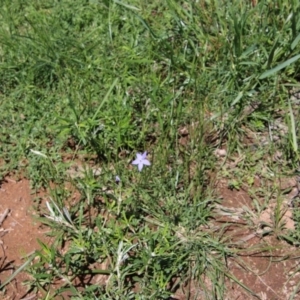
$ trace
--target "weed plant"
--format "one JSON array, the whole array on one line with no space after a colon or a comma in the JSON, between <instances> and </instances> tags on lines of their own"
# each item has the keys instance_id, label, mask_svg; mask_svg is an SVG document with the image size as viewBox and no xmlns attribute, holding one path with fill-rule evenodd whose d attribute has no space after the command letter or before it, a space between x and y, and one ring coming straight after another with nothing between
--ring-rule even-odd
<instances>
[{"instance_id":1,"label":"weed plant","mask_svg":"<svg viewBox=\"0 0 300 300\"><path fill-rule=\"evenodd\" d=\"M195 294L186 293L186 299L223 299L226 279L235 280L226 268L226 259L236 254L236 250L223 236L224 230L215 231L209 224L214 217L213 207L220 201L213 178L216 173L230 179L233 188L240 188L245 182L251 186L256 175L266 178L275 172L293 173L299 162L299 100L291 101L290 92L299 89L300 5L296 0L260 1L253 7L250 1L112 1L46 0L38 1L2 0L0 6L0 43L1 177L14 170L23 170L30 177L33 188L47 187L50 196L40 212L42 221L51 228L53 245L42 243L27 268L33 279L26 283L30 291L39 291L46 300L66 297L72 299L168 299L178 289L195 284ZM214 150L225 147L228 156L244 155L242 162L233 169L220 168ZM140 171L132 163L137 152L145 152L151 164ZM279 118L287 128L286 133L280 135L273 126ZM85 171L70 177L68 171L72 162ZM73 187L80 196L75 202L66 191L66 185ZM267 141L254 142L247 139L250 132L257 136L267 136ZM299 243L298 227L288 238L291 243ZM283 154L280 163L269 159L277 150ZM261 163L267 163L271 172L262 174ZM299 212L294 216L299 222Z\"/></svg>"}]
</instances>

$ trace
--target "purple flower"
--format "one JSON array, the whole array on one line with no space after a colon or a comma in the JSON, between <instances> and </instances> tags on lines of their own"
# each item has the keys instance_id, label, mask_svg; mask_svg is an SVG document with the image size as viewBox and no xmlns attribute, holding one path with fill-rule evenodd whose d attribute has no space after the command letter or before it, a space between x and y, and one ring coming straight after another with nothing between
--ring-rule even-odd
<instances>
[{"instance_id":1,"label":"purple flower","mask_svg":"<svg viewBox=\"0 0 300 300\"><path fill-rule=\"evenodd\" d=\"M120 177L117 175L116 174L115 181L118 185L121 181Z\"/></svg>"},{"instance_id":2,"label":"purple flower","mask_svg":"<svg viewBox=\"0 0 300 300\"><path fill-rule=\"evenodd\" d=\"M138 165L138 170L141 172L144 166L145 165L149 166L152 164L147 160L146 156L147 158L147 151L143 152L145 153L137 153L136 155L136 159L131 163L134 165Z\"/></svg>"}]
</instances>

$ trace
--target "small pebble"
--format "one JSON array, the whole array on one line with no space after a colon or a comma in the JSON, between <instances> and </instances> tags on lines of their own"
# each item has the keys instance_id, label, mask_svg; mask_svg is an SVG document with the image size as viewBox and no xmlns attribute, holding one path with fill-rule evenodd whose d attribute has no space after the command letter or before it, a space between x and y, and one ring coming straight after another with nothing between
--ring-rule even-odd
<instances>
[{"instance_id":1,"label":"small pebble","mask_svg":"<svg viewBox=\"0 0 300 300\"><path fill-rule=\"evenodd\" d=\"M225 157L227 155L227 151L224 149L216 149L214 153L215 153L216 156L221 157Z\"/></svg>"}]
</instances>

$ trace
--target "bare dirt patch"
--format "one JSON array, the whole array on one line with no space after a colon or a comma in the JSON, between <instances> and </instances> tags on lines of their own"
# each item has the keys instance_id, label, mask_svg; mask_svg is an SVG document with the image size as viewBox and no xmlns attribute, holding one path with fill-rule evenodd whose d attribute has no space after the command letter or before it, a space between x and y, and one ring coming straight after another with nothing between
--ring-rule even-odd
<instances>
[{"instance_id":1,"label":"bare dirt patch","mask_svg":"<svg viewBox=\"0 0 300 300\"><path fill-rule=\"evenodd\" d=\"M300 299L297 286L300 279L300 275L298 271L300 262L300 250L279 239L276 232L272 232L268 235L263 235L262 225L269 224L274 227L272 223L275 206L274 201L270 201L270 205L260 214L256 214L251 198L246 190L231 190L227 187L225 182L219 186L219 194L223 197L222 206L224 211L226 207L232 210L232 215L228 214L224 216L231 225L229 237L232 242L239 245L240 249L235 256L228 260L228 270L233 275L233 280L227 280L227 292L226 299L260 299L265 300L274 299ZM285 183L281 189L291 188L291 192L284 197L283 206L288 203L293 196L295 180L290 180L282 179ZM293 229L291 217L291 209L286 206L287 208L282 218L283 225L282 230ZM237 283L235 279L252 291L248 292ZM250 213L250 220L245 215L245 211ZM240 226L244 222L244 226Z\"/></svg>"},{"instance_id":2,"label":"bare dirt patch","mask_svg":"<svg viewBox=\"0 0 300 300\"><path fill-rule=\"evenodd\" d=\"M260 244L265 243L266 248L271 248L271 250L265 251L254 251L250 253L241 254L236 257L229 260L228 264L231 274L243 284L252 290L253 294L248 293L232 280L227 282L229 294L234 299L260 299L265 300L274 299L300 299L297 286L300 279L300 274L296 271L299 267L299 256L300 252L296 248L287 246L285 242L278 241L275 237L268 237L263 240L259 239L254 239L245 245L249 249L256 247Z\"/></svg>"},{"instance_id":3,"label":"bare dirt patch","mask_svg":"<svg viewBox=\"0 0 300 300\"><path fill-rule=\"evenodd\" d=\"M228 276L225 281L226 288L226 292L224 296L224 300L241 299L281 300L290 299L300 299L299 287L300 277L299 269L300 267L300 250L290 245L285 241L281 240L275 231L266 235L262 234L264 224L270 224L270 228L274 230L273 218L275 206L274 199L270 201L270 205L264 209L261 213L257 213L249 191L241 189L239 190L231 189L227 180L221 180L217 185L217 193L222 199L220 205L216 205L216 219L211 222L211 227L217 230L224 230L224 238L227 240L228 246L235 250L233 255L227 259L227 268ZM291 190L285 196L282 206L287 208L282 218L282 234L287 229L294 229L291 211L293 209L287 205L295 195L295 187L297 183L293 178L283 178L279 181L279 185L282 190ZM202 300L206 299L201 284L193 280L177 291L173 296L175 300L197 299ZM213 288L210 282L203 279L203 283L206 287ZM259 187L261 183L257 179L256 186Z\"/></svg>"},{"instance_id":4,"label":"bare dirt patch","mask_svg":"<svg viewBox=\"0 0 300 300\"><path fill-rule=\"evenodd\" d=\"M45 241L45 229L35 220L34 215L35 214L32 208L33 200L30 190L30 185L28 179L16 180L7 177L2 183L0 189L0 195L1 199L0 208L0 213L3 213L8 208L9 212L2 224L1 231L1 239L0 241L2 245L1 256L1 269L0 276L1 284L20 266L25 262L28 255L40 248L37 239ZM24 272L20 272L12 281L6 285L0 295L1 299L22 299L22 297L26 296L27 290L26 286L23 285L24 281L29 279L29 275Z\"/></svg>"}]
</instances>

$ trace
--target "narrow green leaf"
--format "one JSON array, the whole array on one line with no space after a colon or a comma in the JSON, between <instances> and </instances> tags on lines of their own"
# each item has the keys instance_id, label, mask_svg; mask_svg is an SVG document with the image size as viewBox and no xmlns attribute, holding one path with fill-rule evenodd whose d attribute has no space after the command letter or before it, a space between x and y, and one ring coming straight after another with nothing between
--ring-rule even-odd
<instances>
[{"instance_id":1,"label":"narrow green leaf","mask_svg":"<svg viewBox=\"0 0 300 300\"><path fill-rule=\"evenodd\" d=\"M298 35L292 43L291 46L292 51L296 46L300 40L300 32Z\"/></svg>"},{"instance_id":2,"label":"narrow green leaf","mask_svg":"<svg viewBox=\"0 0 300 300\"><path fill-rule=\"evenodd\" d=\"M258 299L259 299L258 295L247 286L237 279L234 275L227 273L225 273L226 276L235 282L247 291L254 297Z\"/></svg>"},{"instance_id":3,"label":"narrow green leaf","mask_svg":"<svg viewBox=\"0 0 300 300\"><path fill-rule=\"evenodd\" d=\"M300 58L300 54L291 58L275 67L269 70L264 72L259 78L259 79L263 79L269 77L273 75L280 70L288 66L296 61Z\"/></svg>"},{"instance_id":4,"label":"narrow green leaf","mask_svg":"<svg viewBox=\"0 0 300 300\"><path fill-rule=\"evenodd\" d=\"M100 104L92 119L93 122L96 118L99 112L103 105L107 102L108 98L116 84L117 84L118 80L118 78L116 78L110 87L103 100Z\"/></svg>"},{"instance_id":5,"label":"narrow green leaf","mask_svg":"<svg viewBox=\"0 0 300 300\"><path fill-rule=\"evenodd\" d=\"M275 41L271 50L269 54L267 65L267 67L268 69L271 65L273 61L275 52L278 48L279 47L277 47L279 43L278 42L279 36Z\"/></svg>"},{"instance_id":6,"label":"narrow green leaf","mask_svg":"<svg viewBox=\"0 0 300 300\"><path fill-rule=\"evenodd\" d=\"M232 107L239 102L239 101L243 96L243 92L242 91L240 92L239 93L232 103L231 105Z\"/></svg>"},{"instance_id":7,"label":"narrow green leaf","mask_svg":"<svg viewBox=\"0 0 300 300\"><path fill-rule=\"evenodd\" d=\"M125 3L121 1L115 0L114 0L114 4L115 3L129 9L137 11L140 10L140 9L136 7Z\"/></svg>"},{"instance_id":8,"label":"narrow green leaf","mask_svg":"<svg viewBox=\"0 0 300 300\"><path fill-rule=\"evenodd\" d=\"M0 289L0 290L7 284L16 276L24 269L25 269L30 262L35 258L35 255L33 255L22 265L11 275L1 284Z\"/></svg>"},{"instance_id":9,"label":"narrow green leaf","mask_svg":"<svg viewBox=\"0 0 300 300\"><path fill-rule=\"evenodd\" d=\"M292 142L294 152L297 153L298 149L297 137L296 133L296 129L294 116L290 101L290 98L288 101L290 117L291 126Z\"/></svg>"}]
</instances>

